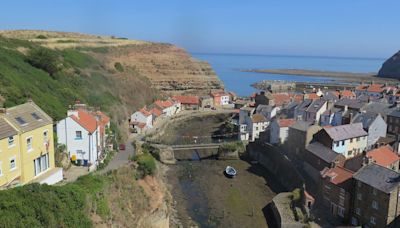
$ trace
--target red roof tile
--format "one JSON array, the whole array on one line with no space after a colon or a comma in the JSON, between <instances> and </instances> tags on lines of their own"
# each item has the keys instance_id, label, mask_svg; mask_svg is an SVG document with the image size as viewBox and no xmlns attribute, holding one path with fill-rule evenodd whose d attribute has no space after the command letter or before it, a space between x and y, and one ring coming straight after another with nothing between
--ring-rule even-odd
<instances>
[{"instance_id":1,"label":"red roof tile","mask_svg":"<svg viewBox=\"0 0 400 228\"><path fill-rule=\"evenodd\" d=\"M386 167L395 162L399 160L399 156L394 152L390 146L383 146L376 149L367 152L367 157L369 157L377 164Z\"/></svg>"},{"instance_id":2,"label":"red roof tile","mask_svg":"<svg viewBox=\"0 0 400 228\"><path fill-rule=\"evenodd\" d=\"M323 172L322 176L325 177L330 177L330 182L336 185L343 183L348 180L352 178L354 172L345 168L338 166L333 167L335 168L331 168L324 171Z\"/></svg>"},{"instance_id":3,"label":"red roof tile","mask_svg":"<svg viewBox=\"0 0 400 228\"><path fill-rule=\"evenodd\" d=\"M174 103L172 101L168 100L164 101L158 100L153 103L163 109L166 108L168 108L174 105Z\"/></svg>"},{"instance_id":4,"label":"red roof tile","mask_svg":"<svg viewBox=\"0 0 400 228\"><path fill-rule=\"evenodd\" d=\"M341 96L344 97L350 98L351 97L355 97L356 96L355 93L349 90L344 90L340 92Z\"/></svg>"},{"instance_id":5,"label":"red roof tile","mask_svg":"<svg viewBox=\"0 0 400 228\"><path fill-rule=\"evenodd\" d=\"M91 114L83 110L78 110L78 117L74 115L69 116L90 133L93 133L97 128L97 122L96 117Z\"/></svg>"},{"instance_id":6,"label":"red roof tile","mask_svg":"<svg viewBox=\"0 0 400 228\"><path fill-rule=\"evenodd\" d=\"M197 105L199 104L199 98L196 96L174 96L173 99L178 101L182 104Z\"/></svg>"},{"instance_id":7,"label":"red roof tile","mask_svg":"<svg viewBox=\"0 0 400 228\"><path fill-rule=\"evenodd\" d=\"M309 93L311 94L306 94L303 96L307 99L312 99L313 100L320 99L320 97L315 93Z\"/></svg>"},{"instance_id":8,"label":"red roof tile","mask_svg":"<svg viewBox=\"0 0 400 228\"><path fill-rule=\"evenodd\" d=\"M152 114L148 111L147 111L145 107L139 110L139 112L140 112L145 116L149 116Z\"/></svg>"},{"instance_id":9,"label":"red roof tile","mask_svg":"<svg viewBox=\"0 0 400 228\"><path fill-rule=\"evenodd\" d=\"M277 94L272 94L274 99L275 105L280 106L285 105L283 104L288 104L290 101L290 96L286 93L275 93Z\"/></svg>"},{"instance_id":10,"label":"red roof tile","mask_svg":"<svg viewBox=\"0 0 400 228\"><path fill-rule=\"evenodd\" d=\"M157 116L157 117L162 115L162 111L156 108L154 108L149 112L151 113L156 116Z\"/></svg>"},{"instance_id":11,"label":"red roof tile","mask_svg":"<svg viewBox=\"0 0 400 228\"><path fill-rule=\"evenodd\" d=\"M278 121L278 125L281 127L288 127L292 125L297 121L293 119L279 119Z\"/></svg>"}]
</instances>

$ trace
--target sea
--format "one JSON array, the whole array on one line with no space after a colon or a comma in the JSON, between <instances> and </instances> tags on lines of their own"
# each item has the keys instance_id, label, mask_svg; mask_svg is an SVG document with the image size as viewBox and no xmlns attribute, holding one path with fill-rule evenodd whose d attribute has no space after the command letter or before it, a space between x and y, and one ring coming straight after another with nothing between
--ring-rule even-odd
<instances>
[{"instance_id":1,"label":"sea","mask_svg":"<svg viewBox=\"0 0 400 228\"><path fill-rule=\"evenodd\" d=\"M250 72L243 72L240 70L249 69L300 69L343 72L364 73L377 73L385 60L382 58L361 58L339 57L294 56L262 55L236 54L215 54L191 53L196 58L210 63L218 76L223 82L227 90L232 91L241 96L248 96L257 90L250 85L263 80L281 80L303 82L328 82L334 80L333 78L286 75L269 74Z\"/></svg>"}]
</instances>

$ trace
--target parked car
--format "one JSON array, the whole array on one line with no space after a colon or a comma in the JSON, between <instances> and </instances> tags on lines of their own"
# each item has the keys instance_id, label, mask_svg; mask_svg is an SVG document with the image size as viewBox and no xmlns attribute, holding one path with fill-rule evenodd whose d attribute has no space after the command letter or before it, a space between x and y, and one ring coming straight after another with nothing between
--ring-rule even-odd
<instances>
[{"instance_id":1,"label":"parked car","mask_svg":"<svg viewBox=\"0 0 400 228\"><path fill-rule=\"evenodd\" d=\"M119 146L119 150L125 150L126 148L125 144L120 144Z\"/></svg>"}]
</instances>

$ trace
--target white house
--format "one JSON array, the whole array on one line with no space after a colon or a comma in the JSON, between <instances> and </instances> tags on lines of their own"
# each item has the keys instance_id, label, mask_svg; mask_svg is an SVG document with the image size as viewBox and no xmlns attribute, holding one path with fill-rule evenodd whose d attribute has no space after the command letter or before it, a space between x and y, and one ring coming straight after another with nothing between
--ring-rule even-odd
<instances>
[{"instance_id":1,"label":"white house","mask_svg":"<svg viewBox=\"0 0 400 228\"><path fill-rule=\"evenodd\" d=\"M144 108L143 108L131 115L131 117L130 121L133 128L137 130L138 133L141 133L146 130L152 128L153 118L153 117L152 113L148 111Z\"/></svg>"},{"instance_id":2,"label":"white house","mask_svg":"<svg viewBox=\"0 0 400 228\"><path fill-rule=\"evenodd\" d=\"M82 110L69 110L68 113L68 117L62 120L57 123L57 129L58 143L65 145L68 152L70 158L74 158L80 165L97 167L101 153L100 129L95 116L86 111Z\"/></svg>"},{"instance_id":3,"label":"white house","mask_svg":"<svg viewBox=\"0 0 400 228\"><path fill-rule=\"evenodd\" d=\"M158 100L154 102L154 106L155 105L161 110L163 115L169 117L174 115L180 112L181 110L181 103L178 101L167 100L165 101Z\"/></svg>"},{"instance_id":4,"label":"white house","mask_svg":"<svg viewBox=\"0 0 400 228\"><path fill-rule=\"evenodd\" d=\"M213 97L214 101L214 105L217 106L222 106L229 105L230 97L229 93L228 93L224 91L215 91L217 92L212 92L211 95Z\"/></svg>"},{"instance_id":5,"label":"white house","mask_svg":"<svg viewBox=\"0 0 400 228\"><path fill-rule=\"evenodd\" d=\"M261 114L254 114L252 117L252 121L250 126L248 127L250 128L249 135L249 139L250 141L254 141L259 138L261 132L264 132L267 128L269 124L269 121Z\"/></svg>"},{"instance_id":6,"label":"white house","mask_svg":"<svg viewBox=\"0 0 400 228\"><path fill-rule=\"evenodd\" d=\"M269 129L270 127L270 143L273 144L284 144L287 140L288 137L289 127L295 123L296 121L293 119L274 119L270 124Z\"/></svg>"},{"instance_id":7,"label":"white house","mask_svg":"<svg viewBox=\"0 0 400 228\"><path fill-rule=\"evenodd\" d=\"M249 140L249 134L250 136L249 129L250 131L250 126L252 122L251 118L253 113L255 109L250 107L241 107L239 113L239 122L238 120L239 128L239 140Z\"/></svg>"}]
</instances>

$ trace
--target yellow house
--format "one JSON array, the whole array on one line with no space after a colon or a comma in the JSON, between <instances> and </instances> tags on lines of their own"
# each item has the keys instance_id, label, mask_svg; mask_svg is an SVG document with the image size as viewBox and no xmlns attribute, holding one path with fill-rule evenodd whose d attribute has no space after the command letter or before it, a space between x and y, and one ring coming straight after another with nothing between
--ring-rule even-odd
<instances>
[{"instance_id":1,"label":"yellow house","mask_svg":"<svg viewBox=\"0 0 400 228\"><path fill-rule=\"evenodd\" d=\"M9 187L20 182L21 172L20 154L19 149L20 149L18 133L16 129L11 126L5 119L0 117L0 188Z\"/></svg>"},{"instance_id":2,"label":"yellow house","mask_svg":"<svg viewBox=\"0 0 400 228\"><path fill-rule=\"evenodd\" d=\"M20 171L20 184L24 184L34 182L53 184L62 180L62 168L55 168L53 137L53 122L51 118L33 102L31 100L30 102L7 109L2 115L5 120L18 132L17 139L19 154L19 156L16 156L18 168Z\"/></svg>"}]
</instances>

